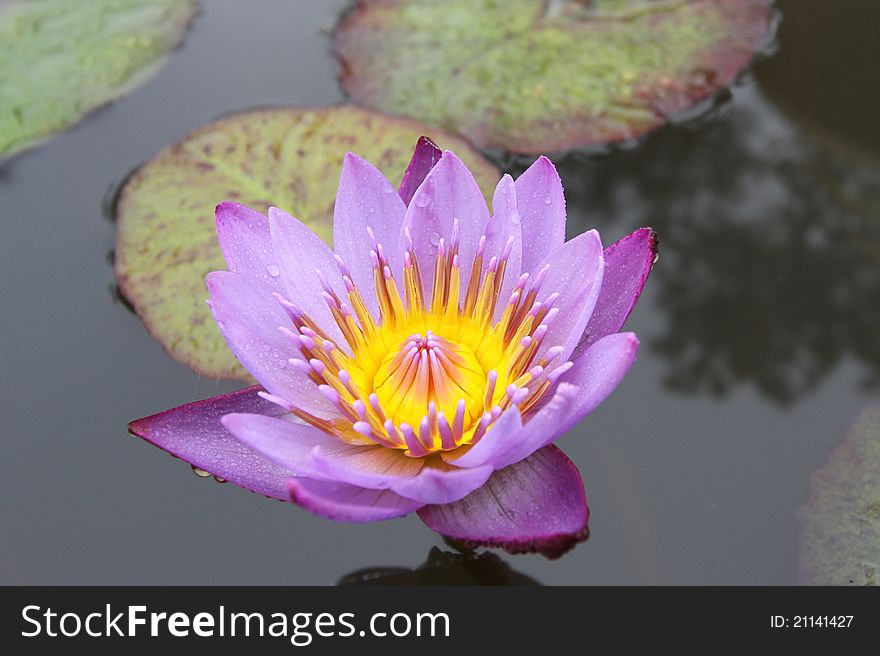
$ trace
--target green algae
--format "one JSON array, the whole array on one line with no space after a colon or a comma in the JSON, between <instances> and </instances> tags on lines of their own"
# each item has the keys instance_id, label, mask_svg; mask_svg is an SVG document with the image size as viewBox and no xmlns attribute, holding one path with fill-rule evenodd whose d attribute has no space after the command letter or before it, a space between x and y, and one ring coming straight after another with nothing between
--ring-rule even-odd
<instances>
[{"instance_id":1,"label":"green algae","mask_svg":"<svg viewBox=\"0 0 880 656\"><path fill-rule=\"evenodd\" d=\"M334 49L339 61L341 83L356 101L387 112L409 116L464 135L480 147L533 154L636 137L730 83L767 39L771 25L770 0L596 0L592 2L569 0L455 0L439 3L428 0L361 0L341 19L334 32Z\"/></svg>"},{"instance_id":2,"label":"green algae","mask_svg":"<svg viewBox=\"0 0 880 656\"><path fill-rule=\"evenodd\" d=\"M808 585L877 585L880 572L880 404L862 411L845 440L833 450L828 459L811 477L809 497L798 513L801 524L800 583Z\"/></svg>"},{"instance_id":3,"label":"green algae","mask_svg":"<svg viewBox=\"0 0 880 656\"><path fill-rule=\"evenodd\" d=\"M197 8L194 0L16 0L0 6L0 159L14 155L73 125L95 108L128 92L144 82L158 70L166 55L178 45Z\"/></svg>"}]
</instances>

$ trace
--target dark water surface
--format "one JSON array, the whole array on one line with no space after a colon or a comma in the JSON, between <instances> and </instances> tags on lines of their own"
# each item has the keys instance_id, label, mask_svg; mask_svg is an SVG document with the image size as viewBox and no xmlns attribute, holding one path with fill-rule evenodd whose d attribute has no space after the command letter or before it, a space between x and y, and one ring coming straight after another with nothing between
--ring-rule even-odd
<instances>
[{"instance_id":1,"label":"dark water surface","mask_svg":"<svg viewBox=\"0 0 880 656\"><path fill-rule=\"evenodd\" d=\"M700 119L659 129L633 148L556 158L568 195L571 234L596 226L607 243L642 225L652 224L661 234L661 258L629 327L643 340L639 361L613 396L559 443L583 473L592 514L592 538L556 563L530 555L492 560L493 577L551 584L654 583L789 584L798 580L798 507L806 495L808 478L862 408L880 399L880 130L880 4L856 1L833 3L798 0L784 3L779 52L760 62L731 93ZM0 458L0 583L73 584L227 583L324 584L375 566L416 569L442 541L415 518L364 526L336 524L236 488L195 477L186 464L126 434L128 420L235 388L231 383L201 379L169 358L111 292L114 227L102 210L109 192L130 169L188 131L222 113L267 104L327 105L341 100L326 34L345 2L209 0L177 53L147 86L93 115L81 125L0 168L0 302L3 454Z\"/></svg>"}]
</instances>

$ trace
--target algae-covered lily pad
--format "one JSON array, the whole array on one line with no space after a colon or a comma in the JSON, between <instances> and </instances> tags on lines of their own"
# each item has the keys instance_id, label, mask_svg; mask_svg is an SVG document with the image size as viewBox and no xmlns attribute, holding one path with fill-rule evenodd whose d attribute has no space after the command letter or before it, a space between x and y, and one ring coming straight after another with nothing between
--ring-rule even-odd
<instances>
[{"instance_id":1,"label":"algae-covered lily pad","mask_svg":"<svg viewBox=\"0 0 880 656\"><path fill-rule=\"evenodd\" d=\"M341 19L334 32L334 48L340 63L341 83L354 99L387 112L417 117L424 122L461 133L481 147L524 153L538 153L630 138L641 134L730 83L768 38L771 22L770 0L445 0L361 0Z\"/></svg>"},{"instance_id":2,"label":"algae-covered lily pad","mask_svg":"<svg viewBox=\"0 0 880 656\"><path fill-rule=\"evenodd\" d=\"M330 243L334 201L344 153L352 151L376 165L393 183L400 182L420 135L429 134L442 147L454 150L471 169L488 197L501 174L462 140L407 119L389 117L358 107L340 106L321 109L283 108L250 111L229 116L199 128L179 142L164 149L132 175L121 190L116 207L118 226L115 267L118 284L149 330L172 356L206 376L250 380L224 343L206 306L205 274L225 268L214 228L214 207L224 200L235 200L264 213L271 204L294 214Z\"/></svg>"},{"instance_id":3,"label":"algae-covered lily pad","mask_svg":"<svg viewBox=\"0 0 880 656\"><path fill-rule=\"evenodd\" d=\"M0 158L11 156L76 123L88 112L138 86L157 70L165 55L176 47L196 10L196 0L13 0L0 3Z\"/></svg>"},{"instance_id":4,"label":"algae-covered lily pad","mask_svg":"<svg viewBox=\"0 0 880 656\"><path fill-rule=\"evenodd\" d=\"M812 475L809 498L799 511L801 523L801 583L809 585L877 585L880 581L880 405L876 405L862 412L846 439L833 450L826 463Z\"/></svg>"}]
</instances>

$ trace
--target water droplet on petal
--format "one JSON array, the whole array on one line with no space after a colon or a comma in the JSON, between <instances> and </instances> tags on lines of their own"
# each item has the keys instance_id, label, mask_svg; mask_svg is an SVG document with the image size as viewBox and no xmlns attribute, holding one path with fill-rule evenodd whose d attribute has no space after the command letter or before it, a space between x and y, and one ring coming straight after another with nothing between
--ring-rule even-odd
<instances>
[{"instance_id":1,"label":"water droplet on petal","mask_svg":"<svg viewBox=\"0 0 880 656\"><path fill-rule=\"evenodd\" d=\"M432 200L428 193L420 193L415 197L414 202L417 207L423 208L427 207L431 204Z\"/></svg>"},{"instance_id":2,"label":"water droplet on petal","mask_svg":"<svg viewBox=\"0 0 880 656\"><path fill-rule=\"evenodd\" d=\"M439 244L440 238L440 234L436 231L431 233L429 237L429 241L432 246L436 246Z\"/></svg>"},{"instance_id":3,"label":"water droplet on petal","mask_svg":"<svg viewBox=\"0 0 880 656\"><path fill-rule=\"evenodd\" d=\"M272 277L276 277L280 276L280 268L274 264L270 264L266 266L267 273Z\"/></svg>"},{"instance_id":4,"label":"water droplet on petal","mask_svg":"<svg viewBox=\"0 0 880 656\"><path fill-rule=\"evenodd\" d=\"M550 195L547 195L545 199L545 204L549 205L552 203L552 199Z\"/></svg>"},{"instance_id":5,"label":"water droplet on petal","mask_svg":"<svg viewBox=\"0 0 880 656\"><path fill-rule=\"evenodd\" d=\"M192 470L195 475L200 478L207 478L213 475L206 471L195 466L192 466Z\"/></svg>"}]
</instances>

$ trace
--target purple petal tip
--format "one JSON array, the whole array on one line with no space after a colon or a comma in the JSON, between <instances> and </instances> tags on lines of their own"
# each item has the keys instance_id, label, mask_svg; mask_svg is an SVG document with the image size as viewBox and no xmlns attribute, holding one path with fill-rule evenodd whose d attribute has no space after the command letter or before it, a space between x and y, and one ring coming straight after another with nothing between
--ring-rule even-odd
<instances>
[{"instance_id":1,"label":"purple petal tip","mask_svg":"<svg viewBox=\"0 0 880 656\"><path fill-rule=\"evenodd\" d=\"M421 136L418 141L407 169L400 183L399 194L405 205L409 205L415 192L424 180L427 175L440 159L443 153L437 145L426 136Z\"/></svg>"}]
</instances>

